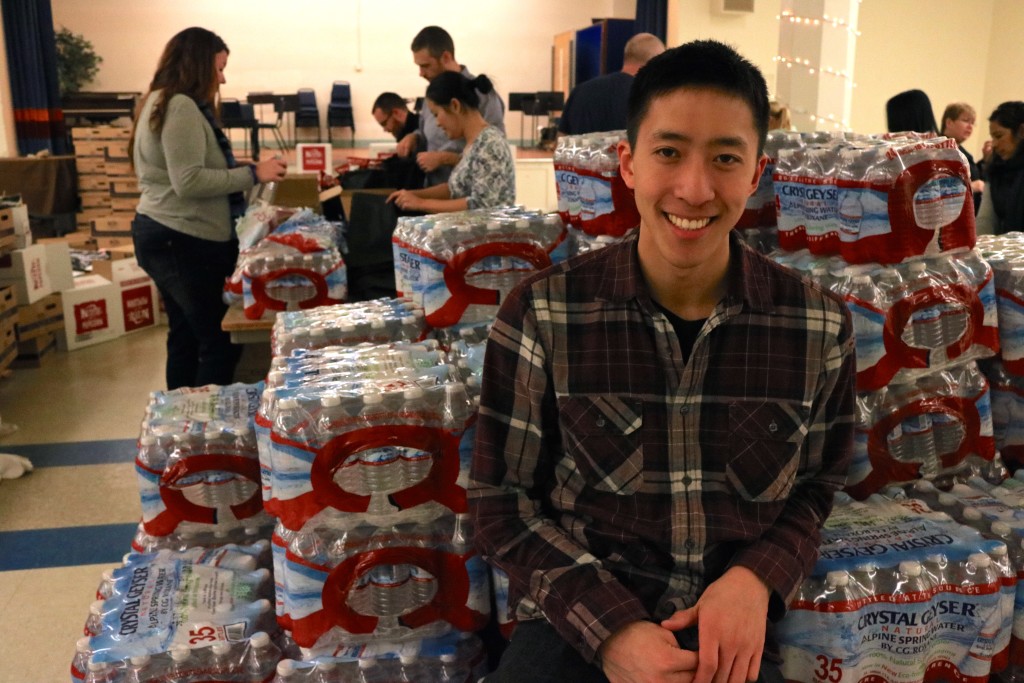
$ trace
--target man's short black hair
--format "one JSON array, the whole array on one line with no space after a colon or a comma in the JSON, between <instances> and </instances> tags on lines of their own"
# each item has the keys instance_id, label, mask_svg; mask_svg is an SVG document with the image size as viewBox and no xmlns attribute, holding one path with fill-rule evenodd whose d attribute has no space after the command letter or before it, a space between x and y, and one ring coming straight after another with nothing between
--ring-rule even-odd
<instances>
[{"instance_id":1,"label":"man's short black hair","mask_svg":"<svg viewBox=\"0 0 1024 683\"><path fill-rule=\"evenodd\" d=\"M384 112L389 112L395 109L407 109L407 101L395 92L384 92L379 95L374 102L370 112L380 109Z\"/></svg>"},{"instance_id":2,"label":"man's short black hair","mask_svg":"<svg viewBox=\"0 0 1024 683\"><path fill-rule=\"evenodd\" d=\"M758 154L762 154L767 134L769 118L769 102L766 82L759 69L729 46L714 40L702 40L691 42L668 50L652 58L637 74L631 87L628 105L627 136L631 147L635 147L640 124L646 116L652 100L682 88L711 89L739 98L750 107L758 139Z\"/></svg>"},{"instance_id":3,"label":"man's short black hair","mask_svg":"<svg viewBox=\"0 0 1024 683\"><path fill-rule=\"evenodd\" d=\"M420 30L411 43L411 48L412 52L417 52L421 50L426 49L433 58L440 58L443 53L447 51L454 57L455 53L455 49L453 40L450 34L443 28L436 26L428 26Z\"/></svg>"}]
</instances>

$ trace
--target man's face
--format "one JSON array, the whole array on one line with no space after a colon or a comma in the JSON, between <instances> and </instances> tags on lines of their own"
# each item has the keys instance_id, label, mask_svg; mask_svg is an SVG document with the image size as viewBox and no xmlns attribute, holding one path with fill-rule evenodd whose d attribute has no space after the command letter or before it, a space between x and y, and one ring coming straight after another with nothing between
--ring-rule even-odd
<instances>
[{"instance_id":1,"label":"man's face","mask_svg":"<svg viewBox=\"0 0 1024 683\"><path fill-rule=\"evenodd\" d=\"M447 53L442 53L441 57L433 57L426 48L413 52L414 63L419 67L419 76L429 81L439 75L445 70L444 63L444 58Z\"/></svg>"},{"instance_id":2,"label":"man's face","mask_svg":"<svg viewBox=\"0 0 1024 683\"><path fill-rule=\"evenodd\" d=\"M758 155L758 138L751 110L742 99L713 90L682 88L651 100L647 114L639 126L635 149L625 142L620 144L620 163L623 179L634 190L637 207L641 216L638 249L644 271L673 272L685 278L700 274L717 279L724 275L729 255L728 236L743 212L747 199L755 190L766 159Z\"/></svg>"},{"instance_id":3,"label":"man's face","mask_svg":"<svg viewBox=\"0 0 1024 683\"><path fill-rule=\"evenodd\" d=\"M405 118L404 112L400 109L394 108L386 112L380 108L375 108L372 113L374 118L383 130L397 137L405 122Z\"/></svg>"}]
</instances>

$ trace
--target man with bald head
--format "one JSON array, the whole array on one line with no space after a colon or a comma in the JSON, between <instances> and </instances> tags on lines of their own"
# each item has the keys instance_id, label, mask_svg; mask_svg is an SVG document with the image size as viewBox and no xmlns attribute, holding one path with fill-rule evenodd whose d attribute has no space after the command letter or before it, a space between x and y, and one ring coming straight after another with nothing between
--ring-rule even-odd
<instances>
[{"instance_id":1,"label":"man with bald head","mask_svg":"<svg viewBox=\"0 0 1024 683\"><path fill-rule=\"evenodd\" d=\"M564 134L582 134L601 131L620 130L626 127L628 98L634 75L652 58L665 51L665 45L658 37L648 33L638 33L625 44L622 70L594 78L577 85L570 94L559 123L559 133Z\"/></svg>"}]
</instances>

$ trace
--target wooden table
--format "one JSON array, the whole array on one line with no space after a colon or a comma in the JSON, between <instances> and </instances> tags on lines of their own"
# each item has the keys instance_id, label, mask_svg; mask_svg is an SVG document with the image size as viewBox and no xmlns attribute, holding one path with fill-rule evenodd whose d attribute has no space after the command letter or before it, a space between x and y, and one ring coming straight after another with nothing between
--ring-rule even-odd
<instances>
[{"instance_id":1,"label":"wooden table","mask_svg":"<svg viewBox=\"0 0 1024 683\"><path fill-rule=\"evenodd\" d=\"M254 320L246 317L241 304L235 303L230 306L222 321L222 330L230 333L232 342L239 344L269 344L271 331L274 321L274 313L270 311L270 317Z\"/></svg>"}]
</instances>

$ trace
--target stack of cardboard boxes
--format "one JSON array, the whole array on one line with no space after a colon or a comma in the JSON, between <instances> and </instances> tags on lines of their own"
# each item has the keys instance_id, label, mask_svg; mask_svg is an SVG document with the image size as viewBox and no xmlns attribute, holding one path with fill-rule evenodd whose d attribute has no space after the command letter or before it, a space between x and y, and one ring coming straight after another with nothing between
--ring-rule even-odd
<instances>
[{"instance_id":1,"label":"stack of cardboard boxes","mask_svg":"<svg viewBox=\"0 0 1024 683\"><path fill-rule=\"evenodd\" d=\"M109 126L72 128L82 210L77 216L76 222L80 232L87 229L97 248L112 250L131 255L131 221L134 215L140 194L136 178L132 170L128 153L128 144L131 132L129 128Z\"/></svg>"}]
</instances>

